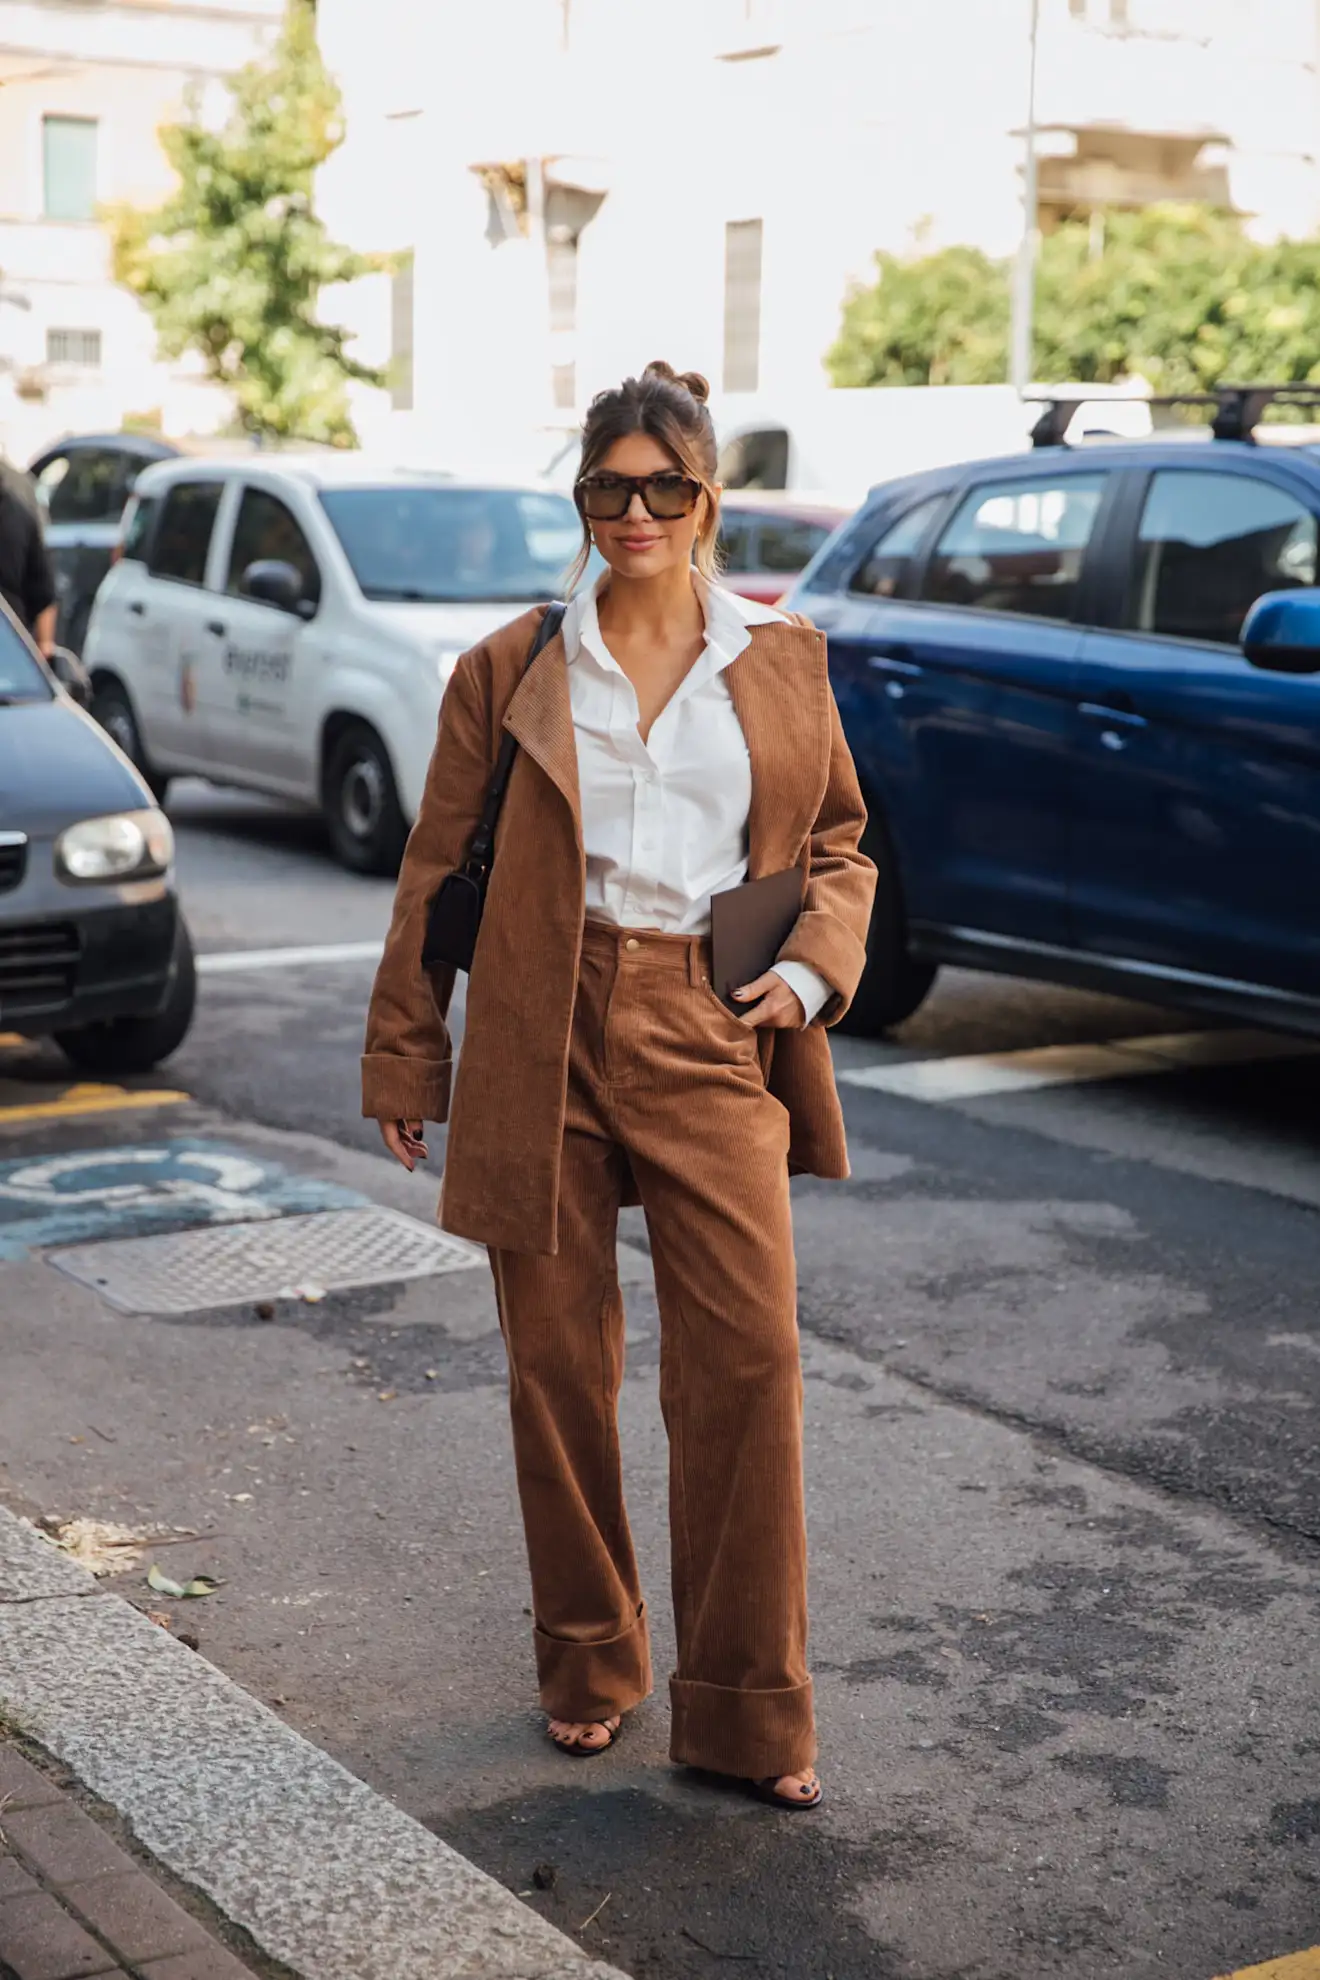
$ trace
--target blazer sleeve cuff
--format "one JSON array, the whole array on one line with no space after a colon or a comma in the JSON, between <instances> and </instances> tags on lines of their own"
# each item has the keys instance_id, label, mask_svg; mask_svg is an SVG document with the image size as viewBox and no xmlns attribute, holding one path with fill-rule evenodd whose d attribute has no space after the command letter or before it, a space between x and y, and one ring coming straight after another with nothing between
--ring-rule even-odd
<instances>
[{"instance_id":1,"label":"blazer sleeve cuff","mask_svg":"<svg viewBox=\"0 0 1320 1980\"><path fill-rule=\"evenodd\" d=\"M839 918L825 911L809 909L802 914L776 960L775 969L785 962L801 964L813 971L828 985L831 994L818 1016L827 1025L835 1024L848 1008L865 968L867 959L865 946Z\"/></svg>"},{"instance_id":2,"label":"blazer sleeve cuff","mask_svg":"<svg viewBox=\"0 0 1320 1980\"><path fill-rule=\"evenodd\" d=\"M429 1061L389 1054L368 1054L362 1058L362 1113L365 1118L380 1120L418 1119L443 1124L448 1118L452 1069L452 1061Z\"/></svg>"},{"instance_id":3,"label":"blazer sleeve cuff","mask_svg":"<svg viewBox=\"0 0 1320 1980\"><path fill-rule=\"evenodd\" d=\"M834 994L832 988L817 971L800 962L780 960L775 963L773 973L777 974L796 995L804 1010L804 1024L809 1026L824 1008Z\"/></svg>"}]
</instances>

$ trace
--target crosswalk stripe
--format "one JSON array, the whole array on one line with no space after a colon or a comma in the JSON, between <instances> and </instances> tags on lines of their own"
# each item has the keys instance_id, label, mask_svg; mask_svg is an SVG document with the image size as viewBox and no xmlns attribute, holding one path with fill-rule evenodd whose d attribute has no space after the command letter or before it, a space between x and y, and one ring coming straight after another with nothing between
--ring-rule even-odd
<instances>
[{"instance_id":1,"label":"crosswalk stripe","mask_svg":"<svg viewBox=\"0 0 1320 1980\"><path fill-rule=\"evenodd\" d=\"M1320 1980L1320 1945L1305 1951L1286 1956L1223 1976L1221 1980Z\"/></svg>"},{"instance_id":2,"label":"crosswalk stripe","mask_svg":"<svg viewBox=\"0 0 1320 1980\"><path fill-rule=\"evenodd\" d=\"M73 1117L178 1104L188 1101L191 1095L179 1090L132 1090L113 1085L85 1083L68 1087L56 1099L7 1105L0 1101L0 1127L22 1122Z\"/></svg>"},{"instance_id":3,"label":"crosswalk stripe","mask_svg":"<svg viewBox=\"0 0 1320 1980\"><path fill-rule=\"evenodd\" d=\"M1124 1038L1105 1043L1050 1046L1007 1053L911 1060L840 1069L838 1077L842 1083L936 1104L1079 1083L1127 1079L1199 1068L1320 1054L1320 1044L1279 1033L1221 1030Z\"/></svg>"},{"instance_id":4,"label":"crosswalk stripe","mask_svg":"<svg viewBox=\"0 0 1320 1980\"><path fill-rule=\"evenodd\" d=\"M199 974L233 973L323 963L378 960L382 952L382 940L292 947L214 952L199 955L195 961Z\"/></svg>"}]
</instances>

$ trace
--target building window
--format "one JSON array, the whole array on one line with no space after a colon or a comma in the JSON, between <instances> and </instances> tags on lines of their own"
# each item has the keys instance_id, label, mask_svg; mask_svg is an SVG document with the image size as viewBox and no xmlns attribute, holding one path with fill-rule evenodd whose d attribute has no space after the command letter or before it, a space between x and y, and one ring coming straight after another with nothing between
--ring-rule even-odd
<instances>
[{"instance_id":1,"label":"building window","mask_svg":"<svg viewBox=\"0 0 1320 1980\"><path fill-rule=\"evenodd\" d=\"M391 354L389 374L392 407L400 412L414 410L414 346L415 308L414 253L410 250L400 257L392 278L391 305Z\"/></svg>"},{"instance_id":2,"label":"building window","mask_svg":"<svg viewBox=\"0 0 1320 1980\"><path fill-rule=\"evenodd\" d=\"M46 356L48 364L100 369L102 362L102 332L98 329L52 328L46 332Z\"/></svg>"},{"instance_id":3,"label":"building window","mask_svg":"<svg viewBox=\"0 0 1320 1980\"><path fill-rule=\"evenodd\" d=\"M53 116L43 118L44 215L47 219L63 221L91 221L95 216L97 197L97 155L98 125L95 119Z\"/></svg>"},{"instance_id":4,"label":"building window","mask_svg":"<svg viewBox=\"0 0 1320 1980\"><path fill-rule=\"evenodd\" d=\"M755 391L759 384L763 223L758 219L728 223L726 227L723 384L725 391Z\"/></svg>"}]
</instances>

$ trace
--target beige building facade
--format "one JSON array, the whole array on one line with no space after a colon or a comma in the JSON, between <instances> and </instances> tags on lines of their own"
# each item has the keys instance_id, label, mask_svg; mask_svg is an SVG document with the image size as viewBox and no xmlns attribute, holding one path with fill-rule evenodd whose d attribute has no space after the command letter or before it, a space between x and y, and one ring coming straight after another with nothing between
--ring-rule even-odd
<instances>
[{"instance_id":1,"label":"beige building facade","mask_svg":"<svg viewBox=\"0 0 1320 1980\"><path fill-rule=\"evenodd\" d=\"M201 94L255 55L279 26L281 0L0 0L0 451L20 462L66 432L116 429L127 416L159 416L167 432L209 431L228 417L228 405L189 365L160 365L153 326L137 302L110 279L109 243L99 214L115 202L156 205L170 192L170 171L155 134L162 123L179 117L191 92Z\"/></svg>"}]
</instances>

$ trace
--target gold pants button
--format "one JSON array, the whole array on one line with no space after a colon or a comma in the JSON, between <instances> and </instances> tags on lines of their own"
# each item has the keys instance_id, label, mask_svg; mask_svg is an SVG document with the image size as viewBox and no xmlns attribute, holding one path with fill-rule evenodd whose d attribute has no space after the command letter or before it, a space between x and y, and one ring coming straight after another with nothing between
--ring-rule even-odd
<instances>
[{"instance_id":1,"label":"gold pants button","mask_svg":"<svg viewBox=\"0 0 1320 1980\"><path fill-rule=\"evenodd\" d=\"M634 937L629 937L626 941L624 946L627 951L632 952L638 951L641 945L638 939Z\"/></svg>"}]
</instances>

